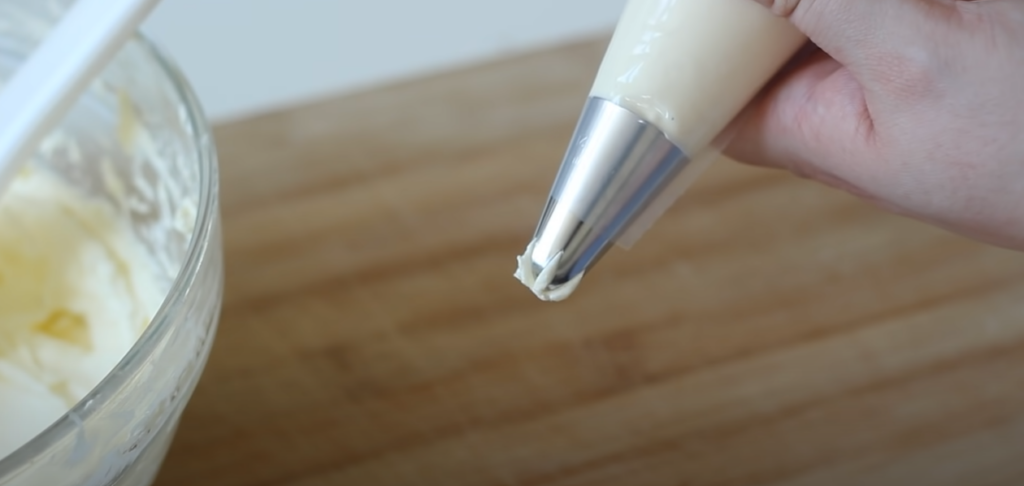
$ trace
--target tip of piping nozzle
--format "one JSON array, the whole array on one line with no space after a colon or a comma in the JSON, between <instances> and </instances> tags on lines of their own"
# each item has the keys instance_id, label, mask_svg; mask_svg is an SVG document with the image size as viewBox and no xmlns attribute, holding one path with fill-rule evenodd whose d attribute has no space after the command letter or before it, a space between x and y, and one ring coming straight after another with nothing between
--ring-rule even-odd
<instances>
[{"instance_id":1,"label":"tip of piping nozzle","mask_svg":"<svg viewBox=\"0 0 1024 486\"><path fill-rule=\"evenodd\" d=\"M542 266L537 266L533 258L533 251L537 241L532 239L523 255L517 257L517 269L514 275L521 283L527 287L542 301L562 301L569 297L575 290L583 276L582 271L570 279L560 284L554 284L555 273L565 252L558 252Z\"/></svg>"}]
</instances>

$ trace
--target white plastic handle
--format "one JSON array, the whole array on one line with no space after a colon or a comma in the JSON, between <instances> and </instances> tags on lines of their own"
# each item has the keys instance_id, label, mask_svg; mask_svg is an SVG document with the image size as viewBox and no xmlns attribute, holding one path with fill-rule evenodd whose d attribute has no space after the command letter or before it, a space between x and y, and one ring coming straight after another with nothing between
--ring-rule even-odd
<instances>
[{"instance_id":1,"label":"white plastic handle","mask_svg":"<svg viewBox=\"0 0 1024 486\"><path fill-rule=\"evenodd\" d=\"M0 93L0 196L4 192L18 170L36 151L40 142L64 117L84 90L134 33L139 25L156 5L159 0L76 0L26 62L22 64Z\"/></svg>"}]
</instances>

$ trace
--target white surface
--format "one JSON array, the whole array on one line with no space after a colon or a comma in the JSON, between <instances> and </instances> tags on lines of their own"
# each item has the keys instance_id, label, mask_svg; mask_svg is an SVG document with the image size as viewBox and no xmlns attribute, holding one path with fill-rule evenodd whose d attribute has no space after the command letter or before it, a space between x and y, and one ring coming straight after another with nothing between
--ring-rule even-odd
<instances>
[{"instance_id":1,"label":"white surface","mask_svg":"<svg viewBox=\"0 0 1024 486\"><path fill-rule=\"evenodd\" d=\"M541 47L567 42L603 32L611 32L626 0L402 0L380 1L320 0L164 0L142 28L174 57L191 81L213 122L221 122L384 83Z\"/></svg>"}]
</instances>

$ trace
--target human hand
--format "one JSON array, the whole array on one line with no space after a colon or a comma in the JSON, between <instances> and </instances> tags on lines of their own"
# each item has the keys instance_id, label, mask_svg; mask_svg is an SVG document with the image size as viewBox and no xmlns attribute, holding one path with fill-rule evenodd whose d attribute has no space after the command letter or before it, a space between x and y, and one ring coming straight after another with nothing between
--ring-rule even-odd
<instances>
[{"instance_id":1,"label":"human hand","mask_svg":"<svg viewBox=\"0 0 1024 486\"><path fill-rule=\"evenodd\" d=\"M757 0L790 20L819 48L789 66L750 107L726 153L736 160L763 166L781 168L852 193L896 213L912 217L985 242L1024 251L1024 2L1017 0Z\"/></svg>"}]
</instances>

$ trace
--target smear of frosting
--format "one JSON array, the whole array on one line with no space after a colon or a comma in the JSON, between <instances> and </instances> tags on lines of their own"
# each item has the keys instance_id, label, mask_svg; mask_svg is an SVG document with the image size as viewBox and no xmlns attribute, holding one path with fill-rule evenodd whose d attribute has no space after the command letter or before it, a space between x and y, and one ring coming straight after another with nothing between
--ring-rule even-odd
<instances>
[{"instance_id":1,"label":"smear of frosting","mask_svg":"<svg viewBox=\"0 0 1024 486\"><path fill-rule=\"evenodd\" d=\"M542 301L562 301L569 297L575 290L583 276L582 272L564 284L552 287L553 277L564 252L557 253L538 274L534 272L532 256L536 242L535 240L529 243L523 255L517 257L518 267L514 275L517 279L527 287Z\"/></svg>"}]
</instances>

